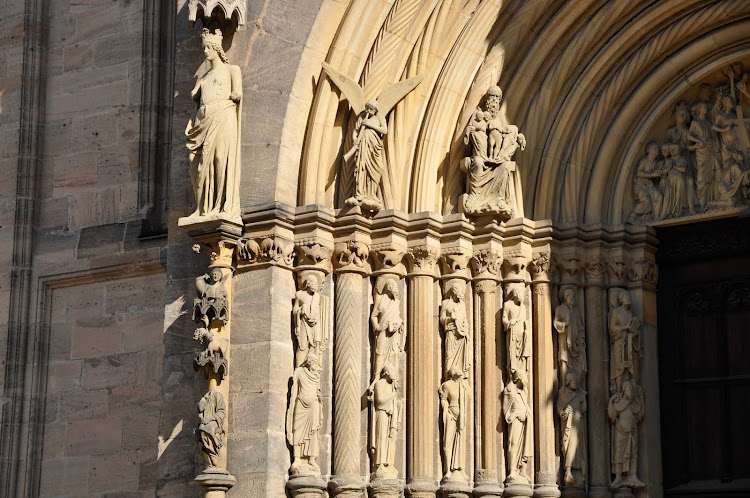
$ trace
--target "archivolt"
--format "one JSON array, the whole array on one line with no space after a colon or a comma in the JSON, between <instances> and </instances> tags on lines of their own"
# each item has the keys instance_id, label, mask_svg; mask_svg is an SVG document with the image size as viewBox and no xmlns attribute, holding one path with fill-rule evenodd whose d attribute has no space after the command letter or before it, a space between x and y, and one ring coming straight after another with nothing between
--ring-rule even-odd
<instances>
[{"instance_id":1,"label":"archivolt","mask_svg":"<svg viewBox=\"0 0 750 498\"><path fill-rule=\"evenodd\" d=\"M470 115L489 86L499 81L507 98L505 113L526 133L530 148L518 155L523 179L526 216L543 220L621 223L620 208L632 169L632 149L639 149L645 116L661 111L653 104L669 105L668 91L700 62L738 48L739 22L750 16L750 2L743 0L679 0L622 2L617 0L350 0L324 59L361 82L369 98L378 94L385 84L418 74L426 75L419 88L398 105L390 119L386 144L389 166L383 191L386 207L415 212L422 211L453 212L464 181L457 164L464 153L462 134ZM340 174L341 153L353 116L320 71L321 54L310 53L299 69L317 76L317 86L309 104L308 119L287 119L286 127L307 126L300 156L298 204L335 205L337 185L350 174ZM326 0L320 14L331 13L326 4L341 5L341 0ZM318 32L314 28L308 45L313 45ZM329 20L319 18L315 25L322 26Z\"/></svg>"}]
</instances>

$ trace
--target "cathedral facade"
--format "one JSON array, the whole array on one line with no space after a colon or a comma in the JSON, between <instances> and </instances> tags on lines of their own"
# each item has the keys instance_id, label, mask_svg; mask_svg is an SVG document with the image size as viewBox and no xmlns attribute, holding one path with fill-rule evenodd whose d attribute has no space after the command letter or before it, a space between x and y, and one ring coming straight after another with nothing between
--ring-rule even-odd
<instances>
[{"instance_id":1,"label":"cathedral facade","mask_svg":"<svg viewBox=\"0 0 750 498\"><path fill-rule=\"evenodd\" d=\"M750 495L750 432L746 420L750 404L750 223L750 64L750 3L744 0L178 0L27 0L6 2L0 22L0 159L6 171L0 239L7 260L2 279L1 495L12 497L135 496L291 498L669 497Z\"/></svg>"}]
</instances>

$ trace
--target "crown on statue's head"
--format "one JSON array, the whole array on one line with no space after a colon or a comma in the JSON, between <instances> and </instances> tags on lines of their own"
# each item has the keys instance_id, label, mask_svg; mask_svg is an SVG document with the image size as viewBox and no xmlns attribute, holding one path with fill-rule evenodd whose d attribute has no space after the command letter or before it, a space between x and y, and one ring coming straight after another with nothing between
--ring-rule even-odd
<instances>
[{"instance_id":1,"label":"crown on statue's head","mask_svg":"<svg viewBox=\"0 0 750 498\"><path fill-rule=\"evenodd\" d=\"M203 28L201 36L204 41L221 46L223 38L222 32L218 29L212 34L208 28Z\"/></svg>"}]
</instances>

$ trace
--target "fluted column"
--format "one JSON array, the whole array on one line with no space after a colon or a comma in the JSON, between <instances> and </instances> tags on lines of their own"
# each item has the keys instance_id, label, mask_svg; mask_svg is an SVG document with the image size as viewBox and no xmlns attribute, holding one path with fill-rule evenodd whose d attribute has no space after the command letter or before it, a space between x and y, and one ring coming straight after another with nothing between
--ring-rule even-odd
<instances>
[{"instance_id":1,"label":"fluted column","mask_svg":"<svg viewBox=\"0 0 750 498\"><path fill-rule=\"evenodd\" d=\"M475 435L475 484L474 495L479 496L502 496L503 488L498 478L497 439L503 436L497 432L498 418L496 407L499 395L498 388L498 369L496 334L496 290L500 279L501 251L494 249L483 249L476 253L471 262L474 283L475 327L476 349L478 353L475 363L475 411L479 422Z\"/></svg>"},{"instance_id":2,"label":"fluted column","mask_svg":"<svg viewBox=\"0 0 750 498\"><path fill-rule=\"evenodd\" d=\"M610 497L609 480L610 445L609 436L610 428L606 413L609 394L609 345L606 321L606 292L604 280L605 265L598 255L592 255L585 266L585 318L588 361L588 415L589 497ZM616 268L618 263L614 262L611 267Z\"/></svg>"},{"instance_id":3,"label":"fluted column","mask_svg":"<svg viewBox=\"0 0 750 498\"><path fill-rule=\"evenodd\" d=\"M361 411L362 341L367 339L368 331L362 327L362 314L367 301L363 291L363 276L369 269L367 263L369 247L365 242L353 240L336 244L334 249L335 293L335 330L333 350L334 358L334 388L333 453L333 474L330 486L333 494L340 497L353 498L360 498L366 486L361 476L360 465L361 428L360 417Z\"/></svg>"},{"instance_id":4,"label":"fluted column","mask_svg":"<svg viewBox=\"0 0 750 498\"><path fill-rule=\"evenodd\" d=\"M532 260L531 270L533 293L532 305L533 309L533 333L534 359L533 363L534 377L533 395L535 410L536 472L534 490L534 497L556 498L560 496L560 490L557 484L557 470L559 460L555 452L554 402L555 378L555 364L552 335L552 310L549 279L548 274L551 256L547 250L536 254Z\"/></svg>"},{"instance_id":5,"label":"fluted column","mask_svg":"<svg viewBox=\"0 0 750 498\"><path fill-rule=\"evenodd\" d=\"M436 277L436 265L439 255L439 246L435 245L421 245L411 248L409 252L409 278L407 374L406 382L407 388L407 491L412 498L435 498L437 488L435 462L435 443L438 437L437 408L437 393L439 385L439 378L436 374L435 352L438 345L435 320L434 281Z\"/></svg>"}]
</instances>

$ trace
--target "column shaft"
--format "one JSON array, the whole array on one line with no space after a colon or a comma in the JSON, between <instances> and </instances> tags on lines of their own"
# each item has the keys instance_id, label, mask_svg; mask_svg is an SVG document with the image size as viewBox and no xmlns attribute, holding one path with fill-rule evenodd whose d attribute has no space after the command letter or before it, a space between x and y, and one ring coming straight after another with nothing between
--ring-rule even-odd
<instances>
[{"instance_id":1,"label":"column shaft","mask_svg":"<svg viewBox=\"0 0 750 498\"><path fill-rule=\"evenodd\" d=\"M333 350L334 356L334 378L333 473L337 478L345 476L360 479L360 433L362 342L366 332L362 330L362 309L363 305L362 284L362 275L358 273L348 272L338 274L336 278L335 299L335 333Z\"/></svg>"},{"instance_id":2,"label":"column shaft","mask_svg":"<svg viewBox=\"0 0 750 498\"><path fill-rule=\"evenodd\" d=\"M533 367L534 373L535 436L536 444L536 463L535 496L546 497L556 497L561 495L556 483L558 460L555 450L554 410L555 364L552 335L552 327L550 287L548 281L533 282L533 321L534 355Z\"/></svg>"},{"instance_id":3,"label":"column shaft","mask_svg":"<svg viewBox=\"0 0 750 498\"><path fill-rule=\"evenodd\" d=\"M611 496L608 487L609 480L610 444L609 440L610 426L606 413L609 394L609 345L605 311L606 291L601 283L587 283L585 289L585 314L588 363L588 430L589 470L589 497Z\"/></svg>"}]
</instances>

